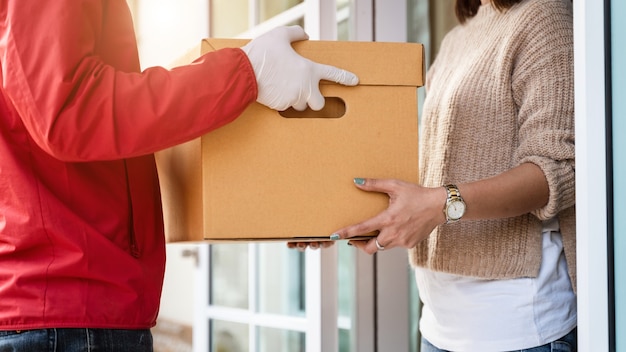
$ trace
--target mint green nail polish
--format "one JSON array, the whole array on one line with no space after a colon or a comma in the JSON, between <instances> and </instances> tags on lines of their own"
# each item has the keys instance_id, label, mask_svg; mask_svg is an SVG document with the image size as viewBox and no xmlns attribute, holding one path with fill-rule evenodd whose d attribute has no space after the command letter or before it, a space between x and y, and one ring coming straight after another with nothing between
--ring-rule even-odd
<instances>
[{"instance_id":1,"label":"mint green nail polish","mask_svg":"<svg viewBox=\"0 0 626 352\"><path fill-rule=\"evenodd\" d=\"M336 233L335 233L331 235L330 238L331 240L335 241L340 239L340 235Z\"/></svg>"},{"instance_id":2,"label":"mint green nail polish","mask_svg":"<svg viewBox=\"0 0 626 352\"><path fill-rule=\"evenodd\" d=\"M365 179L361 178L354 178L354 183L358 185L364 185L365 183Z\"/></svg>"}]
</instances>

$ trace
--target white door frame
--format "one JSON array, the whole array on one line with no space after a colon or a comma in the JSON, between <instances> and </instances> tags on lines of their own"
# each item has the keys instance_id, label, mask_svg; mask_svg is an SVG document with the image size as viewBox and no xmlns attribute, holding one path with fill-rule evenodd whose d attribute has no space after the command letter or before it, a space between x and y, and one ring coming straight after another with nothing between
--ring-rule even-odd
<instances>
[{"instance_id":1,"label":"white door frame","mask_svg":"<svg viewBox=\"0 0 626 352\"><path fill-rule=\"evenodd\" d=\"M577 262L578 332L579 352L609 351L609 334L607 243L606 151L605 118L605 66L604 9L601 2L594 0L574 0L574 37L576 136L576 158L577 170L576 174L577 214Z\"/></svg>"}]
</instances>

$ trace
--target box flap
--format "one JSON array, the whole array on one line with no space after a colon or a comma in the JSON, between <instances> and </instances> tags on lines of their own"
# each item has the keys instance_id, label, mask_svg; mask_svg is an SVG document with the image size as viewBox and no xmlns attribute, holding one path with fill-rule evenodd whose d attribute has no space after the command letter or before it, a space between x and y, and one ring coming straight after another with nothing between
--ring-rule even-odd
<instances>
[{"instance_id":1,"label":"box flap","mask_svg":"<svg viewBox=\"0 0 626 352\"><path fill-rule=\"evenodd\" d=\"M292 45L299 54L314 61L339 67L357 74L361 85L381 85L412 86L419 87L424 85L424 50L422 44L412 43L336 41L323 41L307 40L292 43ZM244 39L224 39L210 38L202 41L201 52L205 53L225 48L240 47L246 44L250 40Z\"/></svg>"}]
</instances>

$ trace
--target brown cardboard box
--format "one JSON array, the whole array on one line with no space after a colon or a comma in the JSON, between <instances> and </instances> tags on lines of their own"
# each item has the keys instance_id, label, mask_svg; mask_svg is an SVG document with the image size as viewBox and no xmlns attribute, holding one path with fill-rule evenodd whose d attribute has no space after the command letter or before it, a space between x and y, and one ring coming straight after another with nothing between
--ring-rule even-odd
<instances>
[{"instance_id":1,"label":"brown cardboard box","mask_svg":"<svg viewBox=\"0 0 626 352\"><path fill-rule=\"evenodd\" d=\"M413 182L418 182L418 138L417 87L423 86L423 45L408 43L305 41L294 43L293 48L302 55L315 61L333 65L352 71L359 76L360 82L357 87L347 87L323 81L320 89L328 101L321 114L308 110L302 114L292 110L277 112L256 103L250 106L236 121L189 143L158 153L157 157L162 187L167 236L169 241L212 240L306 240L327 239L334 230L373 216L388 207L388 197L383 194L362 192L353 185L354 177L395 178ZM209 39L202 42L200 53L243 45L246 41Z\"/></svg>"}]
</instances>

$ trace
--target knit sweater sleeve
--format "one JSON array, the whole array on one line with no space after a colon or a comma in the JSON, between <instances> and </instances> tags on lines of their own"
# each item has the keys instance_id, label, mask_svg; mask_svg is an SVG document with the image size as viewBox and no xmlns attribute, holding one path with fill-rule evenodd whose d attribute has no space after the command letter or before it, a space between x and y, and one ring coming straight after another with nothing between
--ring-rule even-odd
<instances>
[{"instance_id":1,"label":"knit sweater sleeve","mask_svg":"<svg viewBox=\"0 0 626 352\"><path fill-rule=\"evenodd\" d=\"M552 218L561 211L575 205L574 118L573 38L572 11L570 1L548 1L550 6L535 6L526 12L524 24L527 28L519 32L525 35L519 40L520 44L512 80L513 97L519 109L518 120L520 135L520 143L514 159L517 164L534 163L542 169L548 182L550 194L548 204L532 212L541 220Z\"/></svg>"}]
</instances>

